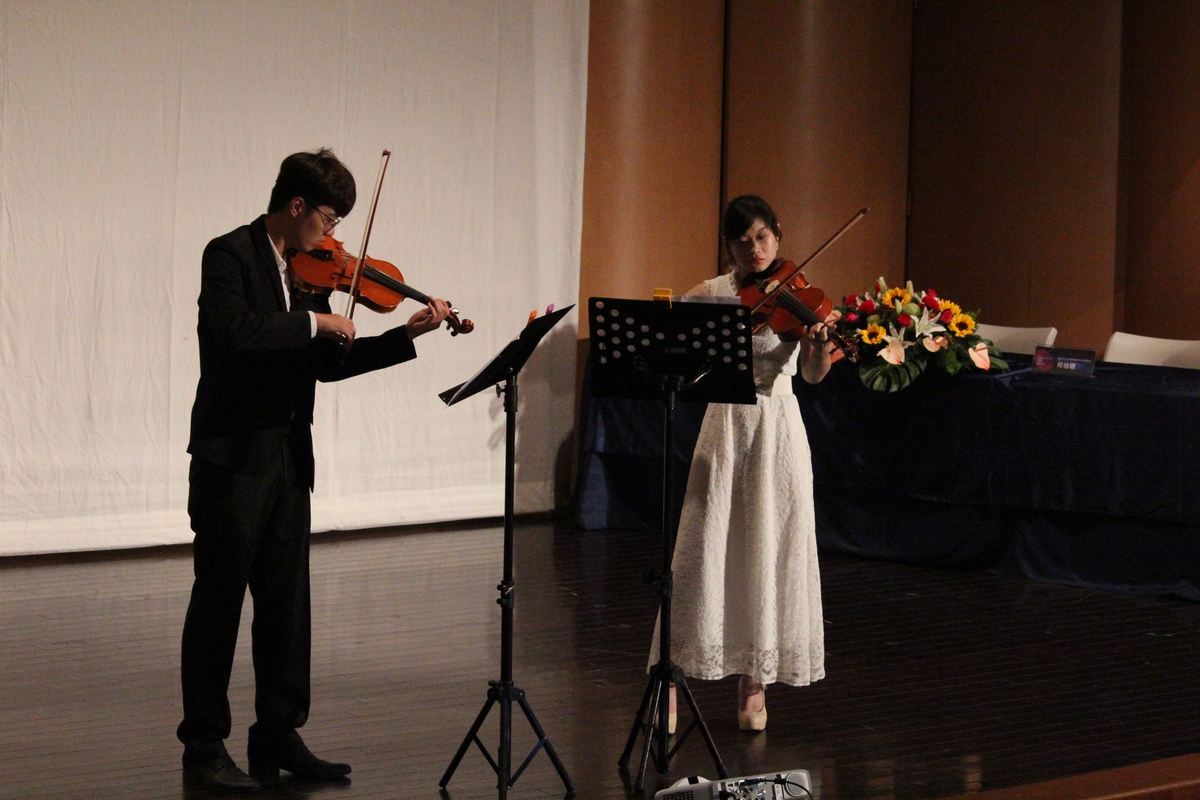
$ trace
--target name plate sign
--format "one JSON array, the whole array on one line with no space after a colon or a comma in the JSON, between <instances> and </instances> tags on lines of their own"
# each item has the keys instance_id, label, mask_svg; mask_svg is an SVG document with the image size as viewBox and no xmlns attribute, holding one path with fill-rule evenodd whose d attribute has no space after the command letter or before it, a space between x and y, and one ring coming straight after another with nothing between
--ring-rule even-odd
<instances>
[{"instance_id":1,"label":"name plate sign","mask_svg":"<svg viewBox=\"0 0 1200 800\"><path fill-rule=\"evenodd\" d=\"M1096 352L1091 350L1059 348L1047 346L1037 346L1033 357L1032 372L1037 373L1059 375L1069 375L1079 377L1093 377L1096 358Z\"/></svg>"}]
</instances>

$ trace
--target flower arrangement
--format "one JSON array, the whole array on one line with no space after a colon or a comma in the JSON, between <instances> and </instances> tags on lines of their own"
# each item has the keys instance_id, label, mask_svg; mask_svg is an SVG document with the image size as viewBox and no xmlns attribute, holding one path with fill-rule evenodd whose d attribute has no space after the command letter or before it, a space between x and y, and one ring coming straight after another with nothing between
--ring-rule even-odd
<instances>
[{"instance_id":1,"label":"flower arrangement","mask_svg":"<svg viewBox=\"0 0 1200 800\"><path fill-rule=\"evenodd\" d=\"M881 277L874 285L874 290L847 297L836 309L836 330L845 338L855 340L860 349L859 375L864 385L876 391L891 392L905 388L932 364L952 376L965 368L1003 371L1009 368L991 341L982 338L976 331L978 311L966 313L955 303L938 297L934 290L915 291L910 281L903 287L890 288Z\"/></svg>"}]
</instances>

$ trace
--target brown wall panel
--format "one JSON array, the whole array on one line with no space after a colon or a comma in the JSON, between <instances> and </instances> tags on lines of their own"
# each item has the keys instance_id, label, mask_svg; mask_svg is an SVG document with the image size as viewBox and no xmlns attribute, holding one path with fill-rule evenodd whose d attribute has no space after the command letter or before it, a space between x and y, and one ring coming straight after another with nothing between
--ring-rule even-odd
<instances>
[{"instance_id":1,"label":"brown wall panel","mask_svg":"<svg viewBox=\"0 0 1200 800\"><path fill-rule=\"evenodd\" d=\"M805 270L809 280L836 298L866 289L881 275L894 282L903 279L904 271L912 0L732 0L730 7L727 112L725 148L725 200L743 193L759 194L773 205L784 229L781 256L798 261L809 255L861 207L869 206L871 211L853 230Z\"/></svg>"},{"instance_id":2,"label":"brown wall panel","mask_svg":"<svg viewBox=\"0 0 1200 800\"><path fill-rule=\"evenodd\" d=\"M669 287L679 293L712 274L720 205L720 172L724 20L724 0L597 0L591 4L580 289L580 303L592 296L649 297L655 287Z\"/></svg>"},{"instance_id":3,"label":"brown wall panel","mask_svg":"<svg viewBox=\"0 0 1200 800\"><path fill-rule=\"evenodd\" d=\"M909 277L922 288L932 287L965 307L983 309L983 321L1011 325L1055 325L1062 345L1102 349L1113 327L1117 224L1117 168L1121 55L1121 0L1017 0L963 3L958 0L922 0L914 19L910 183L913 195L909 231Z\"/></svg>"},{"instance_id":4,"label":"brown wall panel","mask_svg":"<svg viewBox=\"0 0 1200 800\"><path fill-rule=\"evenodd\" d=\"M1163 0L1153 3L1127 2L1125 16L1124 84L1122 93L1125 205L1126 209L1124 330L1142 335L1200 340L1200 224L1200 45L1200 6L1190 0Z\"/></svg>"}]
</instances>

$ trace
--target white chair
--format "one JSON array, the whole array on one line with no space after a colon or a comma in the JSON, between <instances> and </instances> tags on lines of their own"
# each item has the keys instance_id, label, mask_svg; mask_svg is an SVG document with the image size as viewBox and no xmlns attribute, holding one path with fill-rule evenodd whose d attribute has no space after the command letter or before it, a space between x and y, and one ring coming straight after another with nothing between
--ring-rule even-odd
<instances>
[{"instance_id":1,"label":"white chair","mask_svg":"<svg viewBox=\"0 0 1200 800\"><path fill-rule=\"evenodd\" d=\"M1030 355L1034 354L1036 347L1041 345L1050 346L1054 343L1058 330L1054 327L1029 328L992 325L979 323L975 332L985 339L991 340L996 347L1003 352Z\"/></svg>"},{"instance_id":2,"label":"white chair","mask_svg":"<svg viewBox=\"0 0 1200 800\"><path fill-rule=\"evenodd\" d=\"M1114 332L1108 342L1103 361L1145 365L1178 367L1200 369L1200 341L1170 339L1140 336L1121 332Z\"/></svg>"}]
</instances>

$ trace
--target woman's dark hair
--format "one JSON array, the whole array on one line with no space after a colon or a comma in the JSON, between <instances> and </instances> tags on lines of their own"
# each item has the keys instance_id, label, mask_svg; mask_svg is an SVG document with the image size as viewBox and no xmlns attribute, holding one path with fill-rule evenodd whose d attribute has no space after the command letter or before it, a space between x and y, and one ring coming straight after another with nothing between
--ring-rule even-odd
<instances>
[{"instance_id":1,"label":"woman's dark hair","mask_svg":"<svg viewBox=\"0 0 1200 800\"><path fill-rule=\"evenodd\" d=\"M350 213L356 201L356 186L354 178L348 169L330 150L323 148L315 152L302 152L293 154L284 159L271 194L267 212L272 213L284 209L294 197L302 197L311 209L321 205L331 207L337 216L344 217Z\"/></svg>"},{"instance_id":2,"label":"woman's dark hair","mask_svg":"<svg viewBox=\"0 0 1200 800\"><path fill-rule=\"evenodd\" d=\"M782 233L775 214L765 200L755 195L742 195L730 200L722 217L721 226L721 233L728 251L729 244L743 235L753 224L756 219L760 219L775 235L778 239L782 239Z\"/></svg>"}]
</instances>

